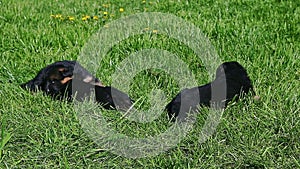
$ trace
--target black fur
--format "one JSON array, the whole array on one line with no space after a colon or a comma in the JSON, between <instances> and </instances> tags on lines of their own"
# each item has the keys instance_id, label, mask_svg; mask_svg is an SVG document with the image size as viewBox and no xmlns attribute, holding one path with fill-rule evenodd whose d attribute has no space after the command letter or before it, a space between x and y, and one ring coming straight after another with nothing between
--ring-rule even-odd
<instances>
[{"instance_id":1,"label":"black fur","mask_svg":"<svg viewBox=\"0 0 300 169\"><path fill-rule=\"evenodd\" d=\"M128 95L121 91L113 87L109 86L99 86L86 83L79 80L73 79L75 80L71 80L66 83L61 85L60 87L60 91L65 91L64 95L69 99L73 99L74 98L79 101L83 101L90 98L91 94L95 94L95 100L99 103L106 109L117 109L125 111L129 109L132 105L133 101Z\"/></svg>"},{"instance_id":2,"label":"black fur","mask_svg":"<svg viewBox=\"0 0 300 169\"><path fill-rule=\"evenodd\" d=\"M250 79L245 69L237 62L225 62L217 68L215 80L205 85L188 89L184 89L178 94L173 99L166 107L169 117L174 121L177 116L179 121L183 121L187 116L189 111L193 111L197 110L198 106L205 106L219 108L225 108L229 102L233 100L234 98L238 99L242 93L246 94L254 90Z\"/></svg>"}]
</instances>

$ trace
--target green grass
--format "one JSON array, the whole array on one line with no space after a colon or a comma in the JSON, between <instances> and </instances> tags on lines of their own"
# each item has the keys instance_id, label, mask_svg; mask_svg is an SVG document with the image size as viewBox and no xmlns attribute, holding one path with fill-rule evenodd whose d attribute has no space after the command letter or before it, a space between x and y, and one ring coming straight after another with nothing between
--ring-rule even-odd
<instances>
[{"instance_id":1,"label":"green grass","mask_svg":"<svg viewBox=\"0 0 300 169\"><path fill-rule=\"evenodd\" d=\"M0 144L0 168L99 168L103 167L122 168L251 168L300 168L300 162L300 53L300 3L296 1L238 1L226 2L221 0L201 2L150 1L128 2L120 0L116 1L84 1L80 2L35 0L30 1L2 0L0 4L0 36L1 42L0 55L0 121L1 125ZM137 159L131 159L113 154L94 143L82 129L72 104L53 100L41 93L33 94L20 88L19 84L25 82L35 76L38 70L55 61L62 60L75 60L89 38L107 23L121 17L143 11L171 13L199 27L212 43L223 61L236 60L245 66L254 84L257 93L261 98L260 102L247 97L242 101L234 104L225 111L215 133L205 142L200 144L198 139L204 117L199 116L197 125L177 146L156 156ZM131 53L144 48L161 48L175 53L188 64L199 85L209 82L205 68L190 48L176 41L154 33L129 38L113 48L105 57L97 76L106 84L112 84L111 75L121 61ZM179 90L175 81L159 70L142 71L132 79L130 94L134 99L143 98L142 107L149 107L147 94L153 89L162 88L169 101ZM131 136L143 137L164 132L169 125L165 113L155 122L141 124L120 119L121 114L114 111L108 111L104 113L118 132ZM60 14L64 17L71 16L75 17L75 21L61 20L57 18L51 18L51 14ZM98 20L81 21L82 15L100 15ZM103 16L104 11L108 11L108 17ZM124 12L119 12L120 7L124 8Z\"/></svg>"}]
</instances>

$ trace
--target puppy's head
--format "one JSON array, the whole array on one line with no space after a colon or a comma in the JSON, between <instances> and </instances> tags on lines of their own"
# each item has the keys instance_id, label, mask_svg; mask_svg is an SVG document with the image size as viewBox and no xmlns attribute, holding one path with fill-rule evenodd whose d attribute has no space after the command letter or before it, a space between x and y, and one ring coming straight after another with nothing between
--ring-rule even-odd
<instances>
[{"instance_id":1,"label":"puppy's head","mask_svg":"<svg viewBox=\"0 0 300 169\"><path fill-rule=\"evenodd\" d=\"M47 94L54 95L58 94L62 89L66 87L67 83L72 79L75 62L71 61L60 61L62 62L57 62L50 65L46 67L41 70L40 71L36 77L26 83L22 84L21 87L25 89L30 89L28 90L34 91L41 90L47 93Z\"/></svg>"}]
</instances>

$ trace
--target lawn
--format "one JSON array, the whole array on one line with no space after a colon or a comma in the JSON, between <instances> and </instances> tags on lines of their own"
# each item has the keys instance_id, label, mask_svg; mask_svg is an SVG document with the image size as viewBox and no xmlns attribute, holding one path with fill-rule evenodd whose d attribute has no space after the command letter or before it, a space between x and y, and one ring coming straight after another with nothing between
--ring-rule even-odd
<instances>
[{"instance_id":1,"label":"lawn","mask_svg":"<svg viewBox=\"0 0 300 169\"><path fill-rule=\"evenodd\" d=\"M0 168L199 168L300 168L300 21L300 1L281 1L277 0L261 1L242 1L236 0L228 2L221 0L201 2L191 1L151 1L147 0L130 2L121 0L111 1L68 1L24 0L1 0L0 5L0 37L1 41L0 58ZM198 115L196 123L188 134L177 144L171 148L156 155L139 158L128 158L114 153L95 143L83 129L73 104L66 101L53 100L40 92L33 94L20 88L19 84L23 83L34 77L39 70L49 64L61 60L77 60L84 46L99 29L109 28L109 23L140 12L159 12L172 14L198 27L209 40L221 61L238 61L246 68L253 83L256 93L260 97L260 101L253 100L251 95L247 96L239 102L231 104L223 113L215 132L204 142L199 142L199 134L206 118L206 109ZM101 65L95 74L107 85L113 84L112 74L119 69L118 65L132 53L149 48L163 49L175 54L185 63L193 74L198 85L204 84L210 81L208 72L202 61L188 45L160 33L160 31L150 27L146 27L143 34L130 37L113 46L102 59ZM170 101L181 88L175 79L160 69L148 69L138 72L131 80L128 92L135 100L139 100L139 107L146 110L150 108L149 93L158 88L165 93L166 100ZM103 115L109 122L111 128L130 137L143 138L163 133L171 124L168 119L165 111L157 119L148 123L139 123L122 118L122 113L115 111L104 111ZM88 69L90 65L82 64Z\"/></svg>"}]
</instances>

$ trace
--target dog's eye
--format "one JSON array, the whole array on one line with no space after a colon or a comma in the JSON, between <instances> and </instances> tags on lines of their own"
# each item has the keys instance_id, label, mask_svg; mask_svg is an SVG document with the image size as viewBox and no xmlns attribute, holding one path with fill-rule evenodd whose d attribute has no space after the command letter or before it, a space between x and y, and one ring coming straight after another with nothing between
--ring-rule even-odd
<instances>
[{"instance_id":1,"label":"dog's eye","mask_svg":"<svg viewBox=\"0 0 300 169\"><path fill-rule=\"evenodd\" d=\"M55 81L53 80L49 83L54 84L55 84Z\"/></svg>"}]
</instances>

